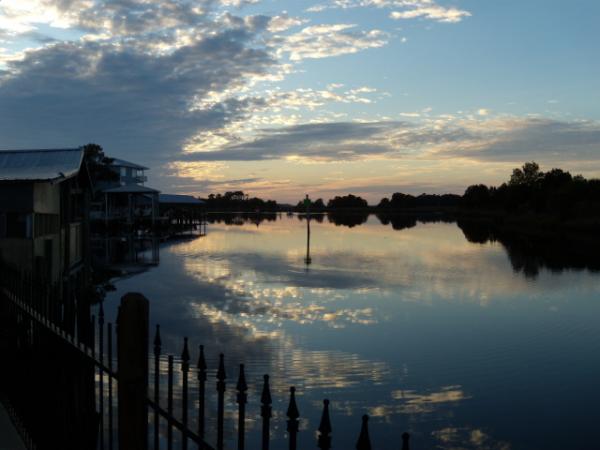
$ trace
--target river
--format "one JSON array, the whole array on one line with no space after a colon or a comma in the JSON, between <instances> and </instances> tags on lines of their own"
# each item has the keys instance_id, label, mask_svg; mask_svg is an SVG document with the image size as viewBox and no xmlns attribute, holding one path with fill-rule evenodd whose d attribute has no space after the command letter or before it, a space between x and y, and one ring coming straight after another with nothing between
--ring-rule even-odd
<instances>
[{"instance_id":1,"label":"river","mask_svg":"<svg viewBox=\"0 0 600 450\"><path fill-rule=\"evenodd\" d=\"M252 217L212 218L206 236L167 242L160 247L160 264L138 275L116 280L104 303L109 316L113 316L120 297L129 290L143 293L150 301L151 324L160 323L165 351L181 354L182 336L189 337L193 359L197 357L197 344L204 344L211 371L208 387L214 392L214 370L219 352L226 354L229 401L233 404L238 363L245 363L249 385L248 422L250 445L258 444L260 425L258 418L262 374L270 373L273 392L273 449L285 449L285 416L289 386L296 386L301 417L300 448L316 448L315 434L324 397L330 399L334 449L354 449L362 414L369 414L371 439L376 450L399 449L402 431L409 431L413 449L590 449L597 445L596 427L600 416L600 361L600 277L595 256L587 256L508 235L491 236L485 227L441 220L419 220L409 217L381 220L374 216L343 220L322 216L311 220L310 264L306 265L307 225L303 217L280 215L263 220ZM235 417L233 405L227 418L229 447L234 448Z\"/></svg>"}]
</instances>

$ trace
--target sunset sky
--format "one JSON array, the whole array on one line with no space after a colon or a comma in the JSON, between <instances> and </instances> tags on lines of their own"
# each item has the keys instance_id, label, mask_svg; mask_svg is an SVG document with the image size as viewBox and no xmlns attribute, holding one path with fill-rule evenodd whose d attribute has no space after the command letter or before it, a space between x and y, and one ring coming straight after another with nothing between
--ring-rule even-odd
<instances>
[{"instance_id":1,"label":"sunset sky","mask_svg":"<svg viewBox=\"0 0 600 450\"><path fill-rule=\"evenodd\" d=\"M306 194L327 199L336 194L354 193L374 202L394 192L462 193L467 185L480 182L492 184L507 180L512 168L533 159L545 170L557 166L591 177L600 175L600 3L596 0L194 0L0 0L0 149L76 147L92 141L103 146L107 154L150 166L149 185L168 193L204 194L242 189L252 195L294 202Z\"/></svg>"}]
</instances>

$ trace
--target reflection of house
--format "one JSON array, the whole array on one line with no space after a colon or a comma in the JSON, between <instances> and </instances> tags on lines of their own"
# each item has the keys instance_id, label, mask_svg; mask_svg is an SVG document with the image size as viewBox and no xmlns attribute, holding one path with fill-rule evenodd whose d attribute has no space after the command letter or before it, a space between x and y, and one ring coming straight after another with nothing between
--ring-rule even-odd
<instances>
[{"instance_id":1,"label":"reflection of house","mask_svg":"<svg viewBox=\"0 0 600 450\"><path fill-rule=\"evenodd\" d=\"M159 197L160 211L160 215L172 218L176 218L177 214L186 214L193 216L202 212L205 205L204 201L190 195L168 194L160 194Z\"/></svg>"},{"instance_id":2,"label":"reflection of house","mask_svg":"<svg viewBox=\"0 0 600 450\"><path fill-rule=\"evenodd\" d=\"M92 206L92 219L103 220L107 226L110 221L132 225L152 227L158 214L158 191L143 185L147 178L143 172L149 168L120 159L109 159L108 169L113 172L114 178L97 181L94 187L94 200Z\"/></svg>"},{"instance_id":3,"label":"reflection of house","mask_svg":"<svg viewBox=\"0 0 600 450\"><path fill-rule=\"evenodd\" d=\"M87 210L89 203L89 176L83 164L84 150L80 149L0 151L0 260L42 279L52 283L82 275L87 255Z\"/></svg>"},{"instance_id":4,"label":"reflection of house","mask_svg":"<svg viewBox=\"0 0 600 450\"><path fill-rule=\"evenodd\" d=\"M191 232L195 229L200 231L203 235L202 225L204 225L204 234L206 231L206 224L204 220L204 215L205 203L204 201L189 195L169 194L159 194L160 215L166 228L162 229L168 234L177 234L186 231Z\"/></svg>"}]
</instances>

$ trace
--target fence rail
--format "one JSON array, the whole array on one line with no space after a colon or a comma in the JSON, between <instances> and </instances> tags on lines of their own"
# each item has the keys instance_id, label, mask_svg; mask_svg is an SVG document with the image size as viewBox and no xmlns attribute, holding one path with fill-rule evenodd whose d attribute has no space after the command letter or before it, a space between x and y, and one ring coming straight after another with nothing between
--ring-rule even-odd
<instances>
[{"instance_id":1,"label":"fence rail","mask_svg":"<svg viewBox=\"0 0 600 450\"><path fill-rule=\"evenodd\" d=\"M151 448L172 450L176 444L183 450L190 448L202 450L225 450L225 398L227 378L224 355L220 353L216 376L216 430L216 442L214 446L206 442L207 422L207 391L208 369L203 346L198 346L198 355L194 365L191 358L188 339L184 337L180 358L163 354L160 326L156 324L150 353L148 300L140 294L127 294L122 298L116 325L106 321L102 304L98 307L98 317L91 315L86 318L71 315L70 321L77 326L69 325L68 302L59 302L47 286L37 285L24 277L8 276L0 276L0 298L17 328L15 346L21 349L29 348L42 338L50 336L61 346L93 368L92 372L96 422L96 432L89 446L76 448L144 450ZM248 387L244 365L240 363L235 388L235 402L237 406L237 450L246 450L246 429L248 401ZM269 375L263 375L260 399L260 450L269 450L271 445L271 420L274 414ZM296 389L292 385L289 389L286 427L289 450L297 450L300 428L300 413L296 400ZM332 449L333 429L329 410L330 402L325 398L317 432L316 447L322 450ZM368 450L372 449L368 425L369 416L363 415L356 443L356 450ZM31 448L53 448L44 444L38 432L31 435ZM409 450L410 435L404 432L398 439L398 449ZM176 412L175 403L176 387L180 401ZM175 386L176 369L181 382L181 386ZM15 415L19 416L19 407L14 407ZM190 399L192 392L197 392L197 397ZM113 351L116 337L116 359ZM167 361L166 374L162 362ZM26 419L20 420L27 429Z\"/></svg>"}]
</instances>

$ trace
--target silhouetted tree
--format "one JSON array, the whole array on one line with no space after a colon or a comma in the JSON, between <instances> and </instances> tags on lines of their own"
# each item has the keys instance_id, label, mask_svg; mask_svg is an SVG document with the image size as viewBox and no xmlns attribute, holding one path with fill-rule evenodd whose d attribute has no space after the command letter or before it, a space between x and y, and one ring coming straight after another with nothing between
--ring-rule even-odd
<instances>
[{"instance_id":1,"label":"silhouetted tree","mask_svg":"<svg viewBox=\"0 0 600 450\"><path fill-rule=\"evenodd\" d=\"M114 159L105 156L103 149L100 145L94 143L90 143L83 146L84 154L84 159L93 185L100 181L119 181L119 174L110 168L110 166Z\"/></svg>"},{"instance_id":2,"label":"silhouetted tree","mask_svg":"<svg viewBox=\"0 0 600 450\"><path fill-rule=\"evenodd\" d=\"M206 200L206 206L209 211L216 211L251 212L275 212L280 210L279 205L273 200L265 200L255 197L251 198L242 191L229 191L224 194L209 194Z\"/></svg>"},{"instance_id":3,"label":"silhouetted tree","mask_svg":"<svg viewBox=\"0 0 600 450\"><path fill-rule=\"evenodd\" d=\"M490 202L490 190L487 186L482 184L472 185L467 188L463 196L462 201L462 205L470 208L475 207L484 207L489 206Z\"/></svg>"},{"instance_id":4,"label":"silhouetted tree","mask_svg":"<svg viewBox=\"0 0 600 450\"><path fill-rule=\"evenodd\" d=\"M522 186L533 187L539 184L545 175L539 170L539 166L536 162L528 162L523 165L522 168L516 168L514 169L509 182L509 186Z\"/></svg>"},{"instance_id":5,"label":"silhouetted tree","mask_svg":"<svg viewBox=\"0 0 600 450\"><path fill-rule=\"evenodd\" d=\"M545 173L541 171L538 164L534 162L527 162L520 168L514 169L508 183L504 183L497 188L480 185L469 186L463 195L461 205L467 208L499 209L509 212L517 212L526 213L531 212L549 214L564 220L577 218L596 217L600 216L600 180L587 180L581 175L573 176L568 172L558 168L554 168Z\"/></svg>"},{"instance_id":6,"label":"silhouetted tree","mask_svg":"<svg viewBox=\"0 0 600 450\"><path fill-rule=\"evenodd\" d=\"M327 206L328 209L350 209L352 208L357 209L364 208L368 208L368 204L366 200L365 200L360 197L350 194L342 197L338 196L334 198L329 200Z\"/></svg>"}]
</instances>

